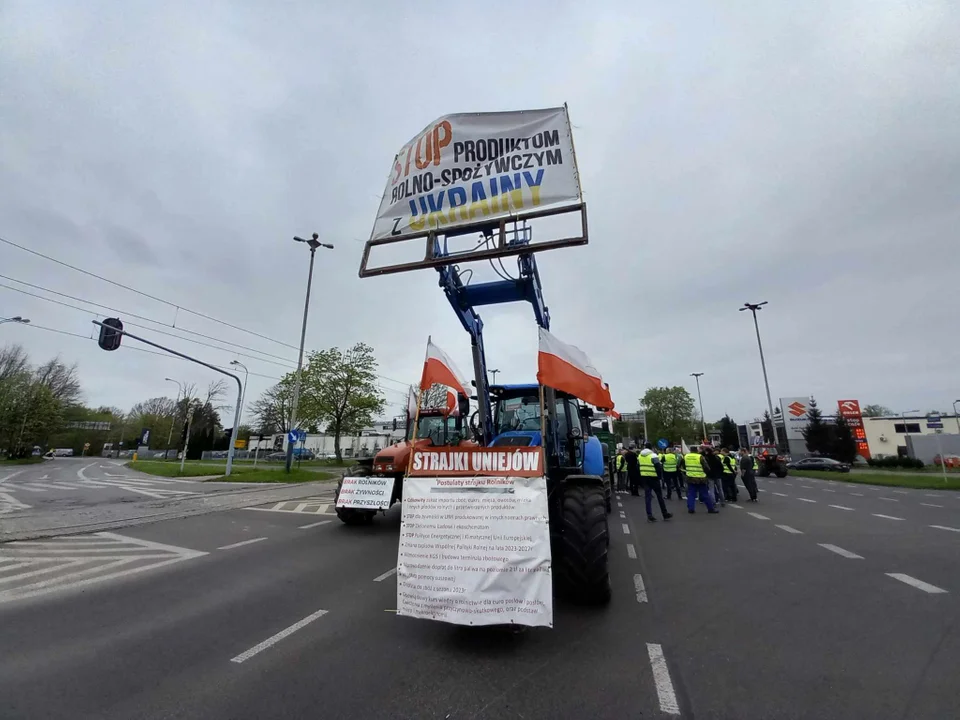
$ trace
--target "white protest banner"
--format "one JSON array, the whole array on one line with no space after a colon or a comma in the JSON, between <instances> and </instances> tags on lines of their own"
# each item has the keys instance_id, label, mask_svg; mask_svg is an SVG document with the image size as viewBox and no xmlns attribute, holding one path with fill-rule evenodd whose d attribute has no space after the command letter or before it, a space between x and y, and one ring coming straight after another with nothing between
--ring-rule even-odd
<instances>
[{"instance_id":1,"label":"white protest banner","mask_svg":"<svg viewBox=\"0 0 960 720\"><path fill-rule=\"evenodd\" d=\"M344 477L337 499L336 507L341 508L368 509L389 509L395 482L393 478L364 476L366 477Z\"/></svg>"},{"instance_id":2,"label":"white protest banner","mask_svg":"<svg viewBox=\"0 0 960 720\"><path fill-rule=\"evenodd\" d=\"M551 556L546 483L545 477L410 477L405 478L401 532L397 568L397 614L472 626L510 624L553 627Z\"/></svg>"},{"instance_id":3,"label":"white protest banner","mask_svg":"<svg viewBox=\"0 0 960 720\"><path fill-rule=\"evenodd\" d=\"M452 114L437 119L401 148L395 158L370 239L406 236L433 229L440 230L547 207L580 202L581 192L566 107L509 112Z\"/></svg>"}]
</instances>

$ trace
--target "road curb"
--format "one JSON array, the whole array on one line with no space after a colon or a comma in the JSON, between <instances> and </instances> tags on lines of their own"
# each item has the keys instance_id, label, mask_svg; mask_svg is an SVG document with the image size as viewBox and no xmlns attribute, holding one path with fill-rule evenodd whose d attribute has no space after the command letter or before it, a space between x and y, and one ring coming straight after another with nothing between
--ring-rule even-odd
<instances>
[{"instance_id":1,"label":"road curb","mask_svg":"<svg viewBox=\"0 0 960 720\"><path fill-rule=\"evenodd\" d=\"M149 501L134 503L114 503L105 506L61 511L38 517L3 518L3 529L0 533L0 544L11 541L38 539L55 536L83 534L136 526L257 505L303 498L329 491L334 487L338 476L327 480L274 487L261 485L172 501ZM96 516L85 522L75 522L80 516Z\"/></svg>"}]
</instances>

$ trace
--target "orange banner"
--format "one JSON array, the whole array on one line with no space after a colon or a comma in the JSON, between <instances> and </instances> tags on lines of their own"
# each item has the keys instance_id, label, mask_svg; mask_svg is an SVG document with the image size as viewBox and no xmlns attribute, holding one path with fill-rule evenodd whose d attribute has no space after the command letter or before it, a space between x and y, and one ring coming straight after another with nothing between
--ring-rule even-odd
<instances>
[{"instance_id":1,"label":"orange banner","mask_svg":"<svg viewBox=\"0 0 960 720\"><path fill-rule=\"evenodd\" d=\"M415 450L407 474L411 476L442 476L447 477L484 476L535 477L544 476L542 449L538 447L516 447L511 449L489 448L448 448Z\"/></svg>"}]
</instances>

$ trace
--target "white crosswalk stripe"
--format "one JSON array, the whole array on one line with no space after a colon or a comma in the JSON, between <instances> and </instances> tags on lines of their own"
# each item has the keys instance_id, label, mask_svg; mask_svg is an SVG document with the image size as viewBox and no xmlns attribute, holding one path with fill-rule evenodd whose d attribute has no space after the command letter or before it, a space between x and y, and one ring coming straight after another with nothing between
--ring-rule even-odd
<instances>
[{"instance_id":1,"label":"white crosswalk stripe","mask_svg":"<svg viewBox=\"0 0 960 720\"><path fill-rule=\"evenodd\" d=\"M247 510L270 512L301 513L302 514L332 514L335 512L334 507L334 498L331 496L317 496L297 500L287 501L281 501L269 506L248 507Z\"/></svg>"},{"instance_id":2,"label":"white crosswalk stripe","mask_svg":"<svg viewBox=\"0 0 960 720\"><path fill-rule=\"evenodd\" d=\"M8 493L0 492L0 515L29 509L31 506L27 505ZM9 489L9 485L4 487Z\"/></svg>"},{"instance_id":3,"label":"white crosswalk stripe","mask_svg":"<svg viewBox=\"0 0 960 720\"><path fill-rule=\"evenodd\" d=\"M143 540L108 532L102 532L91 535L59 537L33 541L16 541L0 545L0 604L14 600L67 589L72 589L161 567L205 555L205 552Z\"/></svg>"},{"instance_id":4,"label":"white crosswalk stripe","mask_svg":"<svg viewBox=\"0 0 960 720\"><path fill-rule=\"evenodd\" d=\"M77 492L95 490L121 490L155 499L180 498L190 496L198 496L204 493L197 490L175 489L178 483L185 482L192 483L196 481L186 481L169 478L139 478L106 474L110 477L99 477L94 480L83 476L80 480L66 481L49 480L47 476L38 481L22 481L6 484L2 487L10 492L18 492L41 493L51 491L68 491ZM12 512L18 509L10 504L5 505L0 502L0 512Z\"/></svg>"}]
</instances>

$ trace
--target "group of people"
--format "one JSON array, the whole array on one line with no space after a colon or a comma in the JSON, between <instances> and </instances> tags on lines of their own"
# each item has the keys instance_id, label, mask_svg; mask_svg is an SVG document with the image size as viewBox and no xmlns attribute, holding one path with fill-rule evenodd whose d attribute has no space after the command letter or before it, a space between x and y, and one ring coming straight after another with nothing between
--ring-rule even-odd
<instances>
[{"instance_id":1,"label":"group of people","mask_svg":"<svg viewBox=\"0 0 960 720\"><path fill-rule=\"evenodd\" d=\"M698 499L705 505L709 514L719 513L715 506L737 501L739 493L736 481L739 474L751 502L758 502L754 458L746 448L741 448L737 457L725 446L716 451L711 445L693 446L685 455L678 446L655 452L649 442L640 451L632 442L626 449L619 450L615 459L616 487L619 492L628 490L637 497L643 487L648 521L653 522L657 520L653 513L652 500L656 496L663 519L668 520L673 516L668 510L662 494L665 489L669 501L675 492L678 500L682 498L685 489L688 513L695 514Z\"/></svg>"}]
</instances>

